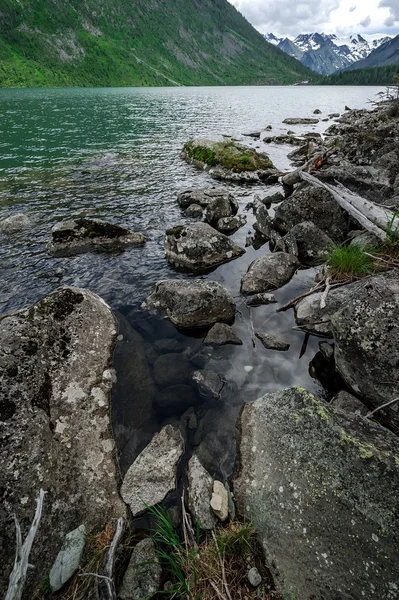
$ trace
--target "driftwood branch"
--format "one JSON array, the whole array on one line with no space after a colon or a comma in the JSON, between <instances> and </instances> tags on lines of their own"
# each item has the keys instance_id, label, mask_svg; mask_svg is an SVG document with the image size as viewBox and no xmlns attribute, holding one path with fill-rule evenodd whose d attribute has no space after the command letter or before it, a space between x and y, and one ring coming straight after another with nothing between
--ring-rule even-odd
<instances>
[{"instance_id":1,"label":"driftwood branch","mask_svg":"<svg viewBox=\"0 0 399 600\"><path fill-rule=\"evenodd\" d=\"M319 188L329 191L338 204L347 212L366 230L374 234L382 241L386 241L386 232L389 227L393 230L399 229L399 217L396 217L394 213L386 208L375 204L355 194L341 184L332 185L324 183L308 173L300 172L301 179Z\"/></svg>"},{"instance_id":2,"label":"driftwood branch","mask_svg":"<svg viewBox=\"0 0 399 600\"><path fill-rule=\"evenodd\" d=\"M376 413L381 410L399 401L399 397L398 397L382 405L366 415L366 418L370 418L371 417Z\"/></svg>"},{"instance_id":3,"label":"driftwood branch","mask_svg":"<svg viewBox=\"0 0 399 600\"><path fill-rule=\"evenodd\" d=\"M29 563L29 557L33 543L35 537L39 526L42 513L45 492L41 489L38 496L36 509L34 518L27 536L23 544L20 525L15 516L16 536L16 555L13 569L10 575L8 588L5 600L21 600Z\"/></svg>"},{"instance_id":4,"label":"driftwood branch","mask_svg":"<svg viewBox=\"0 0 399 600\"><path fill-rule=\"evenodd\" d=\"M109 549L106 554L105 560L102 572L98 576L98 596L99 600L116 600L116 593L114 579L114 568L116 553L123 536L125 525L125 518L119 517L116 523L114 535Z\"/></svg>"}]
</instances>

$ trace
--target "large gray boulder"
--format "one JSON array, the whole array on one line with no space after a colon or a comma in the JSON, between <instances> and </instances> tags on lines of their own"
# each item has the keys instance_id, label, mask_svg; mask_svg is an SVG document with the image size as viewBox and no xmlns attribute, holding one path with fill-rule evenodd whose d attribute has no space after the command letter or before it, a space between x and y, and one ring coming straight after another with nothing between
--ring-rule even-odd
<instances>
[{"instance_id":1,"label":"large gray boulder","mask_svg":"<svg viewBox=\"0 0 399 600\"><path fill-rule=\"evenodd\" d=\"M168 229L165 236L165 249L166 257L173 266L192 272L202 272L206 271L240 256L245 253L245 250L233 242L226 236L216 230L207 223L198 222L183 226L183 225Z\"/></svg>"},{"instance_id":2,"label":"large gray boulder","mask_svg":"<svg viewBox=\"0 0 399 600\"><path fill-rule=\"evenodd\" d=\"M13 514L17 516L24 532L32 520L40 487L46 491L42 518L30 559L35 568L29 570L25 594L33 597L48 573L64 543L67 534L83 524L88 535L103 528L110 519L125 515L125 508L118 494L114 442L110 424L110 393L112 382L111 362L117 333L116 322L110 309L102 299L87 290L66 287L61 288L29 308L0 320L0 368L2 375L0 382L0 440L2 507L0 513L0 548L3 567L0 574L0 591L4 592L15 555L15 529Z\"/></svg>"},{"instance_id":3,"label":"large gray boulder","mask_svg":"<svg viewBox=\"0 0 399 600\"><path fill-rule=\"evenodd\" d=\"M222 219L228 218L234 216L238 211L238 204L234 197L230 193L224 197L216 198L209 203L206 209L205 218L206 221L213 226L217 225L218 221Z\"/></svg>"},{"instance_id":4,"label":"large gray boulder","mask_svg":"<svg viewBox=\"0 0 399 600\"><path fill-rule=\"evenodd\" d=\"M142 233L134 233L120 226L103 221L84 218L78 218L73 220L60 222L53 227L51 233L51 239L47 245L48 252L54 256L65 257L72 256L87 252L121 251L131 246L142 246L146 243L147 239Z\"/></svg>"},{"instance_id":5,"label":"large gray boulder","mask_svg":"<svg viewBox=\"0 0 399 600\"><path fill-rule=\"evenodd\" d=\"M389 272L371 278L360 285L356 293L332 318L332 329L335 340L335 355L336 367L347 384L356 394L365 399L369 405L375 408L399 397L398 360L399 336L399 325L397 317L399 313L399 277L397 272ZM399 403L397 402L381 412L396 428L399 424Z\"/></svg>"},{"instance_id":6,"label":"large gray boulder","mask_svg":"<svg viewBox=\"0 0 399 600\"><path fill-rule=\"evenodd\" d=\"M292 388L280 392L268 394L256 401L245 405L240 420L241 439L239 447L240 471L235 481L234 490L240 513L252 521L274 575L277 587L282 593L287 582L297 590L295 600L323 599L335 600L339 593L372 600L396 600L399 583L399 571L397 567L399 518L397 507L399 440L394 434L358 415L350 415L331 408L324 402L303 389Z\"/></svg>"},{"instance_id":7,"label":"large gray boulder","mask_svg":"<svg viewBox=\"0 0 399 600\"><path fill-rule=\"evenodd\" d=\"M322 262L326 255L328 248L333 247L333 242L331 238L311 221L305 221L294 226L284 238L284 241L287 251L297 256L301 263L305 265L314 265Z\"/></svg>"},{"instance_id":8,"label":"large gray boulder","mask_svg":"<svg viewBox=\"0 0 399 600\"><path fill-rule=\"evenodd\" d=\"M125 475L121 488L121 496L130 507L133 517L145 511L147 506L150 507L162 502L169 492L175 489L177 466L183 454L184 448L184 442L179 429L167 424L159 433L155 434L151 441L138 456Z\"/></svg>"},{"instance_id":9,"label":"large gray boulder","mask_svg":"<svg viewBox=\"0 0 399 600\"><path fill-rule=\"evenodd\" d=\"M117 595L118 599L123 600L150 600L159 590L161 586L161 582L162 570L154 542L151 538L144 538L135 546L128 566L125 572L122 583Z\"/></svg>"},{"instance_id":10,"label":"large gray boulder","mask_svg":"<svg viewBox=\"0 0 399 600\"><path fill-rule=\"evenodd\" d=\"M176 327L187 328L206 327L220 321L228 321L234 317L236 309L235 302L227 290L216 281L192 280L167 280L159 281L150 295L142 305L143 309L158 311L171 320Z\"/></svg>"},{"instance_id":11,"label":"large gray boulder","mask_svg":"<svg viewBox=\"0 0 399 600\"><path fill-rule=\"evenodd\" d=\"M278 289L287 283L291 279L299 265L297 258L290 254L282 252L266 255L257 259L251 263L246 274L242 279L241 290L244 294L256 294Z\"/></svg>"},{"instance_id":12,"label":"large gray boulder","mask_svg":"<svg viewBox=\"0 0 399 600\"><path fill-rule=\"evenodd\" d=\"M0 220L0 233L9 234L14 233L28 229L32 226L32 222L28 215L24 213L17 213L5 218Z\"/></svg>"},{"instance_id":13,"label":"large gray boulder","mask_svg":"<svg viewBox=\"0 0 399 600\"><path fill-rule=\"evenodd\" d=\"M274 216L273 225L280 233L286 234L296 225L305 221L310 221L330 237L335 242L342 242L348 230L347 216L332 197L328 191L306 186L292 196L283 201L277 208Z\"/></svg>"}]
</instances>

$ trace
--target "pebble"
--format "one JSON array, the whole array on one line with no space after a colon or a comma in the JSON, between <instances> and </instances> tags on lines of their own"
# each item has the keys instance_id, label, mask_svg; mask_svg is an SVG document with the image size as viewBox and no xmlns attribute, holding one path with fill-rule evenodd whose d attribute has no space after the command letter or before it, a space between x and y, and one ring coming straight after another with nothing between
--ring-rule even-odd
<instances>
[{"instance_id":1,"label":"pebble","mask_svg":"<svg viewBox=\"0 0 399 600\"><path fill-rule=\"evenodd\" d=\"M256 567L252 567L248 572L248 579L250 583L253 587L258 587L262 581L261 575Z\"/></svg>"}]
</instances>

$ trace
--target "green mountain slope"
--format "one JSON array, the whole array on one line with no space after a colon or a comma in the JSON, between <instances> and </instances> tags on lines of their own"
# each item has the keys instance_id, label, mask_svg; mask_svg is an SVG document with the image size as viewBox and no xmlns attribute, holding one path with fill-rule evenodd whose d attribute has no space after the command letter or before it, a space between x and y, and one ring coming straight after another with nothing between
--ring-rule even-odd
<instances>
[{"instance_id":1,"label":"green mountain slope","mask_svg":"<svg viewBox=\"0 0 399 600\"><path fill-rule=\"evenodd\" d=\"M47 86L70 85L90 86L165 85L236 85L290 83L313 76L308 69L267 42L227 0L101 0L0 0L0 86Z\"/></svg>"}]
</instances>

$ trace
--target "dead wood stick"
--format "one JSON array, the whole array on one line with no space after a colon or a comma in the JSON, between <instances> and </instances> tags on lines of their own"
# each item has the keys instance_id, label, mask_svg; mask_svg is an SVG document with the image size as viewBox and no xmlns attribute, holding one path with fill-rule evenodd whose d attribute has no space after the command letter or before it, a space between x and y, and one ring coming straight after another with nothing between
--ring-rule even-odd
<instances>
[{"instance_id":1,"label":"dead wood stick","mask_svg":"<svg viewBox=\"0 0 399 600\"><path fill-rule=\"evenodd\" d=\"M114 568L116 553L119 545L123 536L125 524L125 518L119 517L116 523L115 530L111 545L107 552L104 566L101 574L99 574L98 591L98 596L99 600L116 600L116 593L114 579Z\"/></svg>"},{"instance_id":2,"label":"dead wood stick","mask_svg":"<svg viewBox=\"0 0 399 600\"><path fill-rule=\"evenodd\" d=\"M278 312L282 312L287 310L291 308L295 305L297 301L310 295L311 295L317 291L318 291L321 286L325 284L323 280L322 282L320 282L315 286L306 292L292 299L287 303L275 311Z\"/></svg>"},{"instance_id":3,"label":"dead wood stick","mask_svg":"<svg viewBox=\"0 0 399 600\"><path fill-rule=\"evenodd\" d=\"M324 309L326 306L326 302L328 294L331 288L331 283L330 285L331 279L330 277L327 277L325 284L325 289L322 294L320 301L320 309Z\"/></svg>"},{"instance_id":4,"label":"dead wood stick","mask_svg":"<svg viewBox=\"0 0 399 600\"><path fill-rule=\"evenodd\" d=\"M399 397L388 402L377 408L371 412L366 415L366 418L369 418L379 411L399 401Z\"/></svg>"}]
</instances>

